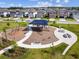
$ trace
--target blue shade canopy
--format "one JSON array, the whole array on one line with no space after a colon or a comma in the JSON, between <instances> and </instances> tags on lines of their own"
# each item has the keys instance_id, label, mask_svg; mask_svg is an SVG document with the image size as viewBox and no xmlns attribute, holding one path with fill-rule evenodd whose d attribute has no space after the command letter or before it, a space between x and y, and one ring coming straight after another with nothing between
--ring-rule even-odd
<instances>
[{"instance_id":1,"label":"blue shade canopy","mask_svg":"<svg viewBox=\"0 0 79 59\"><path fill-rule=\"evenodd\" d=\"M48 21L46 20L35 20L31 22L31 24L36 25L48 25Z\"/></svg>"}]
</instances>

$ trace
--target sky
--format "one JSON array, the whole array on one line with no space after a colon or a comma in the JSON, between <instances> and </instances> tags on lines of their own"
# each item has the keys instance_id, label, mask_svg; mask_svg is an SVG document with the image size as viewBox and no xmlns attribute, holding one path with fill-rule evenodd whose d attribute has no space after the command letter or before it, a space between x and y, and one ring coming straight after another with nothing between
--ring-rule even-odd
<instances>
[{"instance_id":1,"label":"sky","mask_svg":"<svg viewBox=\"0 0 79 59\"><path fill-rule=\"evenodd\" d=\"M0 0L0 7L49 7L47 6L56 7L79 7L79 0Z\"/></svg>"}]
</instances>

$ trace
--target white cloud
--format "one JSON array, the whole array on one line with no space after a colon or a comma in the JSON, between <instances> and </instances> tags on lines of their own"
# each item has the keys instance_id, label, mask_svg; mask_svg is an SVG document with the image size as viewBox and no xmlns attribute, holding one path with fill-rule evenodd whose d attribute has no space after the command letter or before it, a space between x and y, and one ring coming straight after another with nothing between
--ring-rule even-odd
<instances>
[{"instance_id":1,"label":"white cloud","mask_svg":"<svg viewBox=\"0 0 79 59\"><path fill-rule=\"evenodd\" d=\"M56 0L56 3L58 3L62 2L62 0ZM70 1L68 0L64 0L65 3L68 3Z\"/></svg>"},{"instance_id":2,"label":"white cloud","mask_svg":"<svg viewBox=\"0 0 79 59\"><path fill-rule=\"evenodd\" d=\"M53 0L50 0L51 3Z\"/></svg>"},{"instance_id":3,"label":"white cloud","mask_svg":"<svg viewBox=\"0 0 79 59\"><path fill-rule=\"evenodd\" d=\"M7 4L4 2L0 2L0 5Z\"/></svg>"},{"instance_id":4,"label":"white cloud","mask_svg":"<svg viewBox=\"0 0 79 59\"><path fill-rule=\"evenodd\" d=\"M18 7L22 7L22 4L17 4Z\"/></svg>"},{"instance_id":5,"label":"white cloud","mask_svg":"<svg viewBox=\"0 0 79 59\"><path fill-rule=\"evenodd\" d=\"M29 0L29 1L43 1L43 0ZM47 0L47 1L53 1L53 0ZM44 0L45 1L45 0Z\"/></svg>"},{"instance_id":6,"label":"white cloud","mask_svg":"<svg viewBox=\"0 0 79 59\"><path fill-rule=\"evenodd\" d=\"M48 2L39 2L35 5L29 5L31 6L27 5L29 6L23 6L26 7L45 7L52 6L52 3Z\"/></svg>"},{"instance_id":7,"label":"white cloud","mask_svg":"<svg viewBox=\"0 0 79 59\"><path fill-rule=\"evenodd\" d=\"M29 0L32 1L39 1L37 0Z\"/></svg>"},{"instance_id":8,"label":"white cloud","mask_svg":"<svg viewBox=\"0 0 79 59\"><path fill-rule=\"evenodd\" d=\"M48 2L38 2L37 6L41 7L45 7L52 6L52 3Z\"/></svg>"},{"instance_id":9,"label":"white cloud","mask_svg":"<svg viewBox=\"0 0 79 59\"><path fill-rule=\"evenodd\" d=\"M61 4L58 4L53 6L57 7L63 7L63 5Z\"/></svg>"},{"instance_id":10,"label":"white cloud","mask_svg":"<svg viewBox=\"0 0 79 59\"><path fill-rule=\"evenodd\" d=\"M56 3L60 3L60 0L56 0Z\"/></svg>"},{"instance_id":11,"label":"white cloud","mask_svg":"<svg viewBox=\"0 0 79 59\"><path fill-rule=\"evenodd\" d=\"M21 7L22 5L23 4L18 4L12 3L0 2L0 7Z\"/></svg>"},{"instance_id":12,"label":"white cloud","mask_svg":"<svg viewBox=\"0 0 79 59\"><path fill-rule=\"evenodd\" d=\"M12 7L16 5L14 4L9 4L9 6L13 6Z\"/></svg>"},{"instance_id":13,"label":"white cloud","mask_svg":"<svg viewBox=\"0 0 79 59\"><path fill-rule=\"evenodd\" d=\"M15 7L13 6L17 7L21 7L23 5L21 4L15 4L12 3L8 4L10 7Z\"/></svg>"},{"instance_id":14,"label":"white cloud","mask_svg":"<svg viewBox=\"0 0 79 59\"><path fill-rule=\"evenodd\" d=\"M66 3L67 3L70 1L68 0L63 1Z\"/></svg>"}]
</instances>

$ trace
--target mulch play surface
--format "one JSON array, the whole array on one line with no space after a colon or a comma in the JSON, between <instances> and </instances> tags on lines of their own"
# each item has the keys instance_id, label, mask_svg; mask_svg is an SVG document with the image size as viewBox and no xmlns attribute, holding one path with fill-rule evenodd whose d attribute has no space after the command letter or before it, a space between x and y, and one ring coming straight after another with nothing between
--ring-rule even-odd
<instances>
[{"instance_id":1,"label":"mulch play surface","mask_svg":"<svg viewBox=\"0 0 79 59\"><path fill-rule=\"evenodd\" d=\"M18 29L20 30L16 29L11 29L6 31L7 35L7 37L9 40L13 40L18 41L22 39L22 37L23 39L26 32L27 34L28 30L28 29L23 27L21 28ZM5 34L3 33L4 38L5 36Z\"/></svg>"},{"instance_id":2,"label":"mulch play surface","mask_svg":"<svg viewBox=\"0 0 79 59\"><path fill-rule=\"evenodd\" d=\"M58 40L55 36L54 33L54 32L56 28L47 27L49 28L45 28L41 30L40 28L32 28L33 32L31 36L30 35L29 39L28 39L23 43L27 44L36 43L47 44L52 43Z\"/></svg>"}]
</instances>

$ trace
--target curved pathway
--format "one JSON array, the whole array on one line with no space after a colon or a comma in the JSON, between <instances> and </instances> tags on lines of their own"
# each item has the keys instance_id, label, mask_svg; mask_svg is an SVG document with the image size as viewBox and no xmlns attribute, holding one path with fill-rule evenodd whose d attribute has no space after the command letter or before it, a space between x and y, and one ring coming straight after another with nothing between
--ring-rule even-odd
<instances>
[{"instance_id":1,"label":"curved pathway","mask_svg":"<svg viewBox=\"0 0 79 59\"><path fill-rule=\"evenodd\" d=\"M62 54L63 55L65 55L68 50L77 40L77 36L73 33L69 31L62 28L62 29L57 28L54 33L57 39L58 37L59 40L53 43L45 44L46 45L41 45L41 43L37 44L32 43L31 45L26 44L22 43L27 40L32 34L32 30L30 26L29 29L30 31L24 35L26 36L21 40L17 42L17 45L21 47L28 48L46 48L50 47L55 46L61 43L65 43L69 45L68 46L64 51ZM13 48L13 46L10 46L0 51L0 54L2 54L9 49ZM63 35L67 33L71 35L71 38L64 38ZM64 32L63 33L58 31L60 30L64 30Z\"/></svg>"},{"instance_id":2,"label":"curved pathway","mask_svg":"<svg viewBox=\"0 0 79 59\"><path fill-rule=\"evenodd\" d=\"M62 28L60 29L58 27L54 33L55 35L59 40L60 41L54 42L54 46L55 46L61 43L65 43L69 45L68 46L64 51L62 54L63 55L67 54L66 53L72 45L76 43L77 39L77 36L73 33L69 31ZM64 34L68 34L72 37L68 38L63 37ZM59 32L59 30L62 30L65 32Z\"/></svg>"},{"instance_id":3,"label":"curved pathway","mask_svg":"<svg viewBox=\"0 0 79 59\"><path fill-rule=\"evenodd\" d=\"M62 29L57 28L54 33L55 35L59 40L53 43L46 44L42 45L41 43L37 44L32 43L31 45L25 44L22 43L18 44L18 46L26 48L46 48L58 45L61 43L65 43L69 45L68 46L64 51L62 54L63 55L67 54L66 53L69 49L77 40L77 36L73 33L69 31L62 28ZM71 36L71 38L64 38L63 35L65 34L70 34ZM64 32L63 33L59 32L59 30L63 30ZM24 42L24 41L23 40L23 42Z\"/></svg>"},{"instance_id":4,"label":"curved pathway","mask_svg":"<svg viewBox=\"0 0 79 59\"><path fill-rule=\"evenodd\" d=\"M18 47L20 44L21 46L19 47L23 47L22 46L21 44L31 36L32 32L31 28L29 28L30 31L24 35L26 36L21 40L17 42ZM0 51L0 55L7 51L8 50L13 48L15 46L12 45L10 46L5 48L1 50Z\"/></svg>"},{"instance_id":5,"label":"curved pathway","mask_svg":"<svg viewBox=\"0 0 79 59\"><path fill-rule=\"evenodd\" d=\"M73 21L75 22L71 21L70 22L63 18L60 18L58 22L57 20L56 23L61 24L79 24L78 18L77 20L77 18L73 18L78 21Z\"/></svg>"}]
</instances>

